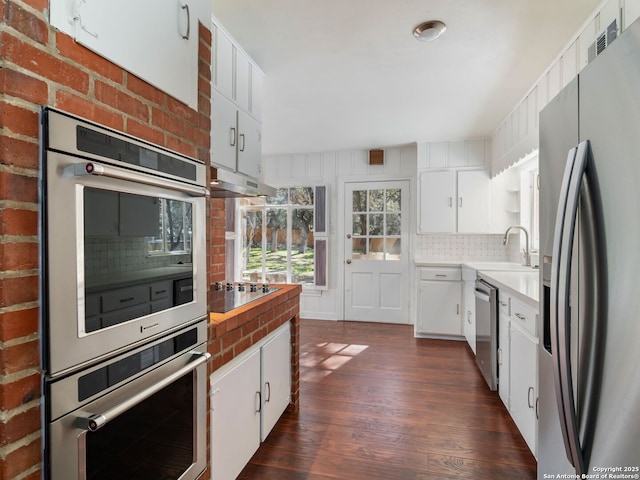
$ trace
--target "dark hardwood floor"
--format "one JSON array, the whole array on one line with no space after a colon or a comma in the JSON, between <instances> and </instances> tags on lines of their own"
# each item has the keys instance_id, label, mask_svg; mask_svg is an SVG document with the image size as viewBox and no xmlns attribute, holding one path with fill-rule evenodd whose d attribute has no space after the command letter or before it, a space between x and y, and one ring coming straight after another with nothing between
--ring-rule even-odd
<instances>
[{"instance_id":1,"label":"dark hardwood floor","mask_svg":"<svg viewBox=\"0 0 640 480\"><path fill-rule=\"evenodd\" d=\"M299 413L286 412L238 478L245 480L267 479L280 480L351 480L536 479L536 462L495 391L490 392L475 365L472 353L465 342L415 339L411 326L367 323L301 320L301 397Z\"/></svg>"}]
</instances>

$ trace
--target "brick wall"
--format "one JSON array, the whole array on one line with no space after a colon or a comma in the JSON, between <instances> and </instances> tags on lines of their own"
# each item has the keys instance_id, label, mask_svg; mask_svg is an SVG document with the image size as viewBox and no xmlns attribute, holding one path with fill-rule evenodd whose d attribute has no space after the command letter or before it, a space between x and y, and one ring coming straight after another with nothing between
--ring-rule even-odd
<instances>
[{"instance_id":1,"label":"brick wall","mask_svg":"<svg viewBox=\"0 0 640 480\"><path fill-rule=\"evenodd\" d=\"M38 146L38 113L41 105L51 105L209 163L211 31L199 25L199 98L198 111L193 110L108 61L75 43L72 38L53 29L48 23L48 0L0 0L0 414L0 479L37 479L41 476L40 373L38 320L38 200L39 151ZM213 281L220 280L224 273L224 210L224 202L212 200L209 207L213 217L208 256ZM218 231L218 216L222 214L222 232Z\"/></svg>"}]
</instances>

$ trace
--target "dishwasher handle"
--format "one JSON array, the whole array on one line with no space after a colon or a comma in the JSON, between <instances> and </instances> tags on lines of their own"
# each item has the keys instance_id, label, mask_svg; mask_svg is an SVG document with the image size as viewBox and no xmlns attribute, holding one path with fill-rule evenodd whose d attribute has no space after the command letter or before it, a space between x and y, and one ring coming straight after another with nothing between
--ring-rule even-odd
<instances>
[{"instance_id":1,"label":"dishwasher handle","mask_svg":"<svg viewBox=\"0 0 640 480\"><path fill-rule=\"evenodd\" d=\"M474 293L476 298L477 298L485 302L490 302L490 295L484 291L477 288L476 288Z\"/></svg>"}]
</instances>

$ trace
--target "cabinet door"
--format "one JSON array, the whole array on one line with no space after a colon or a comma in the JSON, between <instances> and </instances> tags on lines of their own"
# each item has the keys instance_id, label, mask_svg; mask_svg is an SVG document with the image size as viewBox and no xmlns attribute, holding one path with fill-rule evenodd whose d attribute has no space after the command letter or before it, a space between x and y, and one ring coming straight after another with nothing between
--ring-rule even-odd
<instances>
[{"instance_id":1,"label":"cabinet door","mask_svg":"<svg viewBox=\"0 0 640 480\"><path fill-rule=\"evenodd\" d=\"M85 236L117 236L119 233L119 200L117 192L106 190L90 188L84 188L84 220Z\"/></svg>"},{"instance_id":2,"label":"cabinet door","mask_svg":"<svg viewBox=\"0 0 640 480\"><path fill-rule=\"evenodd\" d=\"M256 351L223 376L217 379L212 378L211 387L211 464L212 478L216 480L232 480L236 478L258 448L260 443L260 350Z\"/></svg>"},{"instance_id":3,"label":"cabinet door","mask_svg":"<svg viewBox=\"0 0 640 480\"><path fill-rule=\"evenodd\" d=\"M420 233L455 233L456 226L455 171L451 170L445 170L441 171L430 171L421 173L419 179L419 227Z\"/></svg>"},{"instance_id":4,"label":"cabinet door","mask_svg":"<svg viewBox=\"0 0 640 480\"><path fill-rule=\"evenodd\" d=\"M536 441L537 421L535 411L535 407L537 392L537 345L535 341L519 328L511 324L510 365L510 411L513 419L531 451L536 455Z\"/></svg>"},{"instance_id":5,"label":"cabinet door","mask_svg":"<svg viewBox=\"0 0 640 480\"><path fill-rule=\"evenodd\" d=\"M212 39L213 43L212 48L212 68L213 74L212 83L222 94L228 98L232 98L233 94L234 75L233 66L233 59L234 49L232 41L219 27L213 25Z\"/></svg>"},{"instance_id":6,"label":"cabinet door","mask_svg":"<svg viewBox=\"0 0 640 480\"><path fill-rule=\"evenodd\" d=\"M149 237L158 236L160 229L159 225L160 205L158 198L124 193L120 193L120 236L126 236Z\"/></svg>"},{"instance_id":7,"label":"cabinet door","mask_svg":"<svg viewBox=\"0 0 640 480\"><path fill-rule=\"evenodd\" d=\"M236 171L236 151L238 135L237 124L237 109L235 105L221 94L212 88L211 129L211 163L215 165L220 166L232 171Z\"/></svg>"},{"instance_id":8,"label":"cabinet door","mask_svg":"<svg viewBox=\"0 0 640 480\"><path fill-rule=\"evenodd\" d=\"M488 173L484 170L472 170L468 171L458 171L457 176L457 189L458 220L457 224L459 233L488 233L490 230L490 179Z\"/></svg>"},{"instance_id":9,"label":"cabinet door","mask_svg":"<svg viewBox=\"0 0 640 480\"><path fill-rule=\"evenodd\" d=\"M284 329L261 348L262 360L262 400L263 404L262 417L261 440L264 441L290 402L291 379L290 329L288 323Z\"/></svg>"},{"instance_id":10,"label":"cabinet door","mask_svg":"<svg viewBox=\"0 0 640 480\"><path fill-rule=\"evenodd\" d=\"M77 42L180 100L195 110L198 110L198 15L210 10L205 0L176 0L172 1L140 0L132 2L128 0L92 1L52 0L50 5L52 25L72 36Z\"/></svg>"},{"instance_id":11,"label":"cabinet door","mask_svg":"<svg viewBox=\"0 0 640 480\"><path fill-rule=\"evenodd\" d=\"M476 353L476 334L475 311L475 281L464 281L464 302L463 329L465 337L474 354Z\"/></svg>"},{"instance_id":12,"label":"cabinet door","mask_svg":"<svg viewBox=\"0 0 640 480\"><path fill-rule=\"evenodd\" d=\"M261 169L260 167L261 157L261 131L260 124L245 112L238 110L238 147L237 168L238 172L245 174L253 178L259 178Z\"/></svg>"},{"instance_id":13,"label":"cabinet door","mask_svg":"<svg viewBox=\"0 0 640 480\"><path fill-rule=\"evenodd\" d=\"M510 379L510 320L509 315L501 312L499 313L498 336L498 392L501 399L505 406L509 409Z\"/></svg>"},{"instance_id":14,"label":"cabinet door","mask_svg":"<svg viewBox=\"0 0 640 480\"><path fill-rule=\"evenodd\" d=\"M262 91L263 75L261 71L256 67L252 66L251 71L251 107L250 109L252 116L258 120L261 120L262 116Z\"/></svg>"},{"instance_id":15,"label":"cabinet door","mask_svg":"<svg viewBox=\"0 0 640 480\"><path fill-rule=\"evenodd\" d=\"M421 281L418 302L418 319L417 332L420 333L438 335L453 335L458 336L462 334L461 321L461 282L437 281Z\"/></svg>"},{"instance_id":16,"label":"cabinet door","mask_svg":"<svg viewBox=\"0 0 640 480\"><path fill-rule=\"evenodd\" d=\"M243 109L248 111L250 108L250 88L251 90L250 81L251 76L250 67L250 63L246 56L241 51L234 47L235 61L235 82L234 97L238 105Z\"/></svg>"}]
</instances>

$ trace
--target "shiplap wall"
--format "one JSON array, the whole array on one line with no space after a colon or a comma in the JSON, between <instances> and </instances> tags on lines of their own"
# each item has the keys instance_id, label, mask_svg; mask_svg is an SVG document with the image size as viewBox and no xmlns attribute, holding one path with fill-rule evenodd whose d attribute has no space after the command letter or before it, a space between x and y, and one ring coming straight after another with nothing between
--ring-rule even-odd
<instances>
[{"instance_id":1,"label":"shiplap wall","mask_svg":"<svg viewBox=\"0 0 640 480\"><path fill-rule=\"evenodd\" d=\"M612 21L617 20L619 31L623 30L640 17L640 0L605 0L600 4L548 68L496 130L491 138L491 171L494 176L505 170L538 147L538 114L588 63L588 49L598 36Z\"/></svg>"},{"instance_id":2,"label":"shiplap wall","mask_svg":"<svg viewBox=\"0 0 640 480\"><path fill-rule=\"evenodd\" d=\"M339 291L342 285L341 257L337 235L338 227L337 223L343 220L343 206L338 203L343 194L340 190L346 181L382 181L392 179L409 179L412 183L411 192L415 192L416 164L416 144L384 149L384 165L369 165L369 157L368 150L358 150L331 152L278 155L262 157L262 178L264 182L275 187L327 185L328 206L328 249L329 263L328 268L329 288L324 291L304 291L300 298L301 318L336 320L342 319L342 297ZM410 216L415 217L415 200L412 193ZM415 225L411 231L415 233Z\"/></svg>"}]
</instances>

